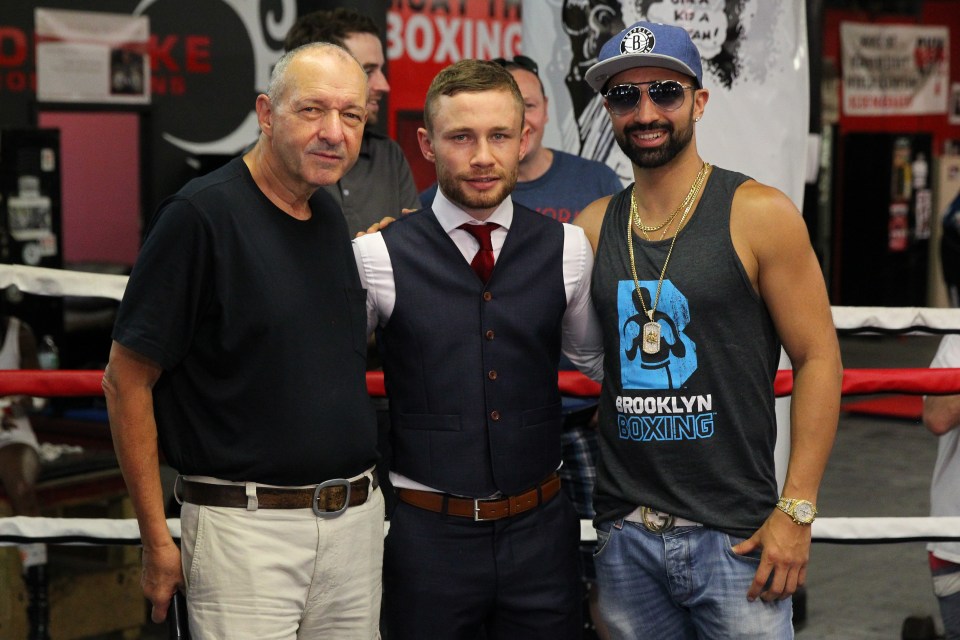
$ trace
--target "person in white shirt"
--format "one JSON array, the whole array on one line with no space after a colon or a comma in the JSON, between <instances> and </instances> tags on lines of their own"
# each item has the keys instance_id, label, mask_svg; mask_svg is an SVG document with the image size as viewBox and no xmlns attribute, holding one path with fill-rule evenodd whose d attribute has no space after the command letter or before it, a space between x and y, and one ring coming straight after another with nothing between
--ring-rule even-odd
<instances>
[{"instance_id":1,"label":"person in white shirt","mask_svg":"<svg viewBox=\"0 0 960 640\"><path fill-rule=\"evenodd\" d=\"M960 395L943 396L928 396L924 399L923 422L932 433L938 436L938 452L931 484L931 517L960 516ZM947 640L960 640L960 542L932 542L927 545L934 590L939 602ZM960 335L949 335L944 337L931 364L932 368L960 368Z\"/></svg>"},{"instance_id":2,"label":"person in white shirt","mask_svg":"<svg viewBox=\"0 0 960 640\"><path fill-rule=\"evenodd\" d=\"M590 301L591 248L582 232L512 202L510 197L527 142L522 97L511 74L495 62L463 60L439 72L426 95L425 127L418 132L422 154L435 165L440 189L431 206L353 242L361 281L367 292L368 331L378 328L391 414L393 453L391 477L400 497L384 547L384 608L387 637L393 640L432 637L474 639L482 627L490 638L579 638L581 613L577 553L580 536L577 515L559 488L561 402L557 385L557 364L561 350L584 372L596 378L601 368L601 347Z\"/></svg>"}]
</instances>

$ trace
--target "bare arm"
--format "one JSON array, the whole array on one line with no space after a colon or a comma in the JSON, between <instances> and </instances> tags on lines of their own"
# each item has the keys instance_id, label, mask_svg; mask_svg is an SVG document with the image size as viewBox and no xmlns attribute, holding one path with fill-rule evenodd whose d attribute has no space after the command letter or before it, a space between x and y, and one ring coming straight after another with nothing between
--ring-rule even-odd
<instances>
[{"instance_id":1,"label":"bare arm","mask_svg":"<svg viewBox=\"0 0 960 640\"><path fill-rule=\"evenodd\" d=\"M923 422L927 429L937 436L941 436L960 426L960 395L948 395L944 396L928 396L924 399L923 412Z\"/></svg>"},{"instance_id":2,"label":"bare arm","mask_svg":"<svg viewBox=\"0 0 960 640\"><path fill-rule=\"evenodd\" d=\"M606 196L593 202L583 209L577 216L573 223L583 229L595 254L596 253L600 232L607 207L612 196Z\"/></svg>"},{"instance_id":3,"label":"bare arm","mask_svg":"<svg viewBox=\"0 0 960 640\"><path fill-rule=\"evenodd\" d=\"M143 567L141 585L145 595L153 604L152 618L155 623L165 619L170 600L175 591L183 582L179 550L167 528L159 469L159 456L152 390L162 371L158 364L114 341L102 383L106 399L112 436L119 463L137 516L143 547Z\"/></svg>"},{"instance_id":4,"label":"bare arm","mask_svg":"<svg viewBox=\"0 0 960 640\"><path fill-rule=\"evenodd\" d=\"M811 246L804 221L790 201L780 191L751 182L739 188L734 200L731 228L734 244L752 282L767 306L783 345L794 366L794 386L791 405L791 452L782 495L816 503L819 487L834 440L838 421L842 373L839 347L822 273ZM784 513L774 508L767 521L753 537L734 549L742 554L760 545L763 549L761 564L748 595L751 599L759 595L767 600L786 597L804 583L811 539L810 527L796 524ZM764 585L772 570L774 577L770 588L764 592Z\"/></svg>"}]
</instances>

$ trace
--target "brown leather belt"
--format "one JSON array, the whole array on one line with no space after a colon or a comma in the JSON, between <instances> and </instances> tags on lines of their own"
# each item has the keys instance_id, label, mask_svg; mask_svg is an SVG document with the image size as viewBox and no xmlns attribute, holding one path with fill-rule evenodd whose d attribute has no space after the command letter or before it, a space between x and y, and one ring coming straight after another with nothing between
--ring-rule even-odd
<instances>
[{"instance_id":1,"label":"brown leather belt","mask_svg":"<svg viewBox=\"0 0 960 640\"><path fill-rule=\"evenodd\" d=\"M248 496L244 485L225 485L183 480L181 484L181 495L183 502L206 506L242 508L289 509L312 508L318 516L327 517L338 515L350 507L363 504L378 484L375 472L372 481L367 475L352 481L344 479L331 480L309 488L281 488L256 486L255 496Z\"/></svg>"},{"instance_id":2,"label":"brown leather belt","mask_svg":"<svg viewBox=\"0 0 960 640\"><path fill-rule=\"evenodd\" d=\"M473 499L456 497L447 494L403 488L398 490L398 498L408 504L430 511L468 518L478 521L496 520L516 515L530 510L553 499L560 491L560 478L555 472L537 487L516 496L491 499Z\"/></svg>"}]
</instances>

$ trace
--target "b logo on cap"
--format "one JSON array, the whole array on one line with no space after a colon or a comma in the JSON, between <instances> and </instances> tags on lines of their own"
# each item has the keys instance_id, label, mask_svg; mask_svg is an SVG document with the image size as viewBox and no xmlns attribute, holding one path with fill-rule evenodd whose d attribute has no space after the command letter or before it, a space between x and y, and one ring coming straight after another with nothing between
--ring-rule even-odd
<instances>
[{"instance_id":1,"label":"b logo on cap","mask_svg":"<svg viewBox=\"0 0 960 640\"><path fill-rule=\"evenodd\" d=\"M636 26L625 34L620 44L620 52L623 54L633 54L646 53L652 50L655 45L655 38L653 33L645 27L641 26Z\"/></svg>"}]
</instances>

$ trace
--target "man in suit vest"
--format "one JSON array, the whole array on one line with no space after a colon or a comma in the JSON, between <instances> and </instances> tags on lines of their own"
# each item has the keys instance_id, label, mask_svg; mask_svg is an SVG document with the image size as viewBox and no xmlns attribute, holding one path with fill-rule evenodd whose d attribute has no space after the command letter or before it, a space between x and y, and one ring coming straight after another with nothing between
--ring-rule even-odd
<instances>
[{"instance_id":1,"label":"man in suit vest","mask_svg":"<svg viewBox=\"0 0 960 640\"><path fill-rule=\"evenodd\" d=\"M418 131L421 151L436 167L440 189L432 206L405 217L382 231L353 241L362 283L367 290L368 330L378 326L391 414L393 453L391 475L400 498L385 545L384 587L386 632L390 640L413 638L475 639L483 627L490 638L580 638L580 601L577 553L579 530L576 513L559 489L561 405L555 372L561 349L590 376L599 371L602 359L590 296L591 248L580 230L513 203L510 197L528 138L521 95L511 74L496 63L465 59L441 71L432 82L425 101L424 127Z\"/></svg>"}]
</instances>

